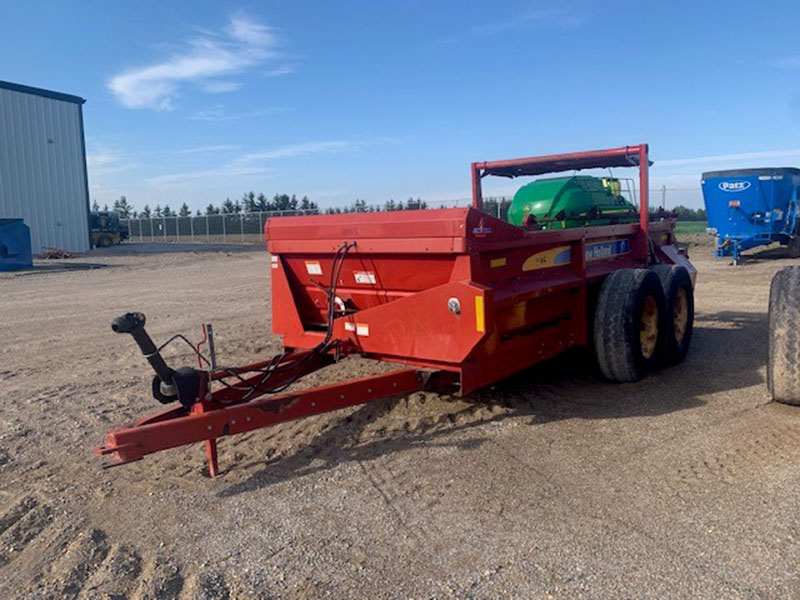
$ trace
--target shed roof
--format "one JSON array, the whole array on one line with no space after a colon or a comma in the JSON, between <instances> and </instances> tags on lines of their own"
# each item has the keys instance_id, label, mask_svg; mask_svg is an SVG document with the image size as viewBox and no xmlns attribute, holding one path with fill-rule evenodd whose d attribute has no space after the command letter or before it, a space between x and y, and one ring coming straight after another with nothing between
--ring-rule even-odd
<instances>
[{"instance_id":1,"label":"shed roof","mask_svg":"<svg viewBox=\"0 0 800 600\"><path fill-rule=\"evenodd\" d=\"M39 96L62 101L74 103L81 105L87 100L77 96L49 90L0 80L0 89L5 89Z\"/></svg>"}]
</instances>

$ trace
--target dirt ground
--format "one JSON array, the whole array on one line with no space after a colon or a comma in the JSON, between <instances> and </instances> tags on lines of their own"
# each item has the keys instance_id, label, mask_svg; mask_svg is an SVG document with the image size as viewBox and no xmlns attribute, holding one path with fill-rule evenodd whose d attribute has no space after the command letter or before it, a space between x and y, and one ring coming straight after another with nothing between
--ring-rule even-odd
<instances>
[{"instance_id":1,"label":"dirt ground","mask_svg":"<svg viewBox=\"0 0 800 600\"><path fill-rule=\"evenodd\" d=\"M159 409L148 393L149 371L129 338L110 331L111 318L130 309L147 313L150 333L159 341L178 331L197 339L201 321L214 322L220 358L230 364L276 354L280 341L270 334L269 259L262 249L130 245L62 263L39 264L33 272L0 276L0 589L4 598L397 598L696 597L723 598L800 597L800 409L770 403L765 384L767 296L772 273L791 262L767 252L737 268L710 259L708 247L692 251L698 269L696 334L686 362L634 384L614 385L600 381L583 355L572 354L520 374L466 400L418 393L220 441L221 477L205 477L202 446L167 451L117 469L105 470L91 451L109 429ZM376 368L358 361L336 365L313 381L334 381ZM174 364L190 364L190 356L176 345L166 352Z\"/></svg>"}]
</instances>

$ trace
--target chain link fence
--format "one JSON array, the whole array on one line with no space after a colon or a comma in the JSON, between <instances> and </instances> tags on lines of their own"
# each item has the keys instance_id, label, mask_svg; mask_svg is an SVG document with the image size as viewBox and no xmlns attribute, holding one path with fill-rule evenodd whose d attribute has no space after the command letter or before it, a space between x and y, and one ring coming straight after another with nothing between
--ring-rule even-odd
<instances>
[{"instance_id":1,"label":"chain link fence","mask_svg":"<svg viewBox=\"0 0 800 600\"><path fill-rule=\"evenodd\" d=\"M131 241L147 242L260 243L264 238L263 230L267 219L273 217L321 214L332 209L316 209L219 214L181 217L177 216L125 219L121 219L121 223L129 227ZM662 188L650 189L649 198L651 211L661 206L670 209L682 204L692 206L702 206L702 197L699 188ZM512 196L490 196L484 198L484 211L505 221ZM470 206L471 198L466 197L445 201L426 201L423 206L430 210ZM638 207L636 191L632 188L623 194ZM338 212L358 212L354 206L332 210ZM372 206L367 206L366 211L376 210ZM385 205L379 205L381 210L385 210Z\"/></svg>"},{"instance_id":2,"label":"chain link fence","mask_svg":"<svg viewBox=\"0 0 800 600\"><path fill-rule=\"evenodd\" d=\"M319 211L291 210L281 211L219 214L183 217L179 216L121 219L121 223L128 226L130 241L151 242L172 242L189 243L193 242L216 243L258 243L264 240L263 232L266 221L271 217L319 214Z\"/></svg>"}]
</instances>

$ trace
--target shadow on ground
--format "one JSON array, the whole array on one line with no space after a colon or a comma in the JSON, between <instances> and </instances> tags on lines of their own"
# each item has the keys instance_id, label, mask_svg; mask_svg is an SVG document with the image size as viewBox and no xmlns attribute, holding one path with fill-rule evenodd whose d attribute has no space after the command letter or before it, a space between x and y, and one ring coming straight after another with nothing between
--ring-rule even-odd
<instances>
[{"instance_id":1,"label":"shadow on ground","mask_svg":"<svg viewBox=\"0 0 800 600\"><path fill-rule=\"evenodd\" d=\"M762 370L766 355L766 315L727 311L697 317L691 350L685 362L654 374L639 382L626 384L611 384L601 380L589 351L574 351L533 367L463 399L442 397L444 410L436 419L422 420L410 431L395 431L379 437L361 438L368 426L404 402L410 402L409 397L380 400L364 405L317 435L296 453L244 465L249 467L258 466L258 470L246 479L219 491L222 497L232 496L334 468L344 463L370 461L388 453L399 452L418 446L444 446L464 449L479 447L489 439L475 431L487 424L513 418L527 418L533 425L565 419L612 419L653 416L701 407L705 404L703 397L735 389L763 384ZM471 436L457 435L466 431L472 431ZM455 410L446 411L449 403Z\"/></svg>"},{"instance_id":2,"label":"shadow on ground","mask_svg":"<svg viewBox=\"0 0 800 600\"><path fill-rule=\"evenodd\" d=\"M204 253L223 252L228 253L251 252L265 252L264 242L256 243L189 243L150 242L131 242L104 248L95 248L85 256L124 256L148 254L179 253Z\"/></svg>"},{"instance_id":3,"label":"shadow on ground","mask_svg":"<svg viewBox=\"0 0 800 600\"><path fill-rule=\"evenodd\" d=\"M19 277L31 275L78 271L112 268L114 266L102 263L70 262L70 259L57 259L59 260L45 261L37 260L32 268L19 271L11 272L3 276Z\"/></svg>"},{"instance_id":4,"label":"shadow on ground","mask_svg":"<svg viewBox=\"0 0 800 600\"><path fill-rule=\"evenodd\" d=\"M758 264L767 262L771 262L782 259L790 259L787 246L783 246L777 243L773 243L768 246L760 247L742 252L740 259L740 266L751 264ZM732 260L728 257L720 260L726 260L732 264Z\"/></svg>"}]
</instances>

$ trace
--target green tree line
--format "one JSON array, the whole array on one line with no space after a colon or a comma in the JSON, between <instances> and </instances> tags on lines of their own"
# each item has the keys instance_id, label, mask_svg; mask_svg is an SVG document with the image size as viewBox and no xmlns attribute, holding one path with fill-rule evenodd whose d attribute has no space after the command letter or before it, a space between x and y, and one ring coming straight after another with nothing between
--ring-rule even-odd
<instances>
[{"instance_id":1,"label":"green tree line","mask_svg":"<svg viewBox=\"0 0 800 600\"><path fill-rule=\"evenodd\" d=\"M233 200L227 198L218 206L210 203L204 211L196 210L196 216L261 212L292 211L298 210L310 212L319 211L318 205L305 196L299 199L295 195L275 194L271 200L262 193L257 195L251 191L244 194L241 199ZM428 203L420 198L410 198L405 201L388 200L382 204L370 204L362 199L357 199L351 204L341 207L329 207L324 210L324 214L336 214L362 212L386 212L402 210L420 210L429 208ZM113 202L112 210L118 213L121 219L139 218L186 217L192 216L192 211L184 201L176 212L167 204L152 208L146 203L140 212L129 202L124 195ZM488 197L483 200L484 212L505 220L512 200L507 197ZM680 205L666 212L667 215L673 216L682 221L707 221L707 216L704 208L695 209ZM651 218L659 218L666 213L651 209ZM95 200L92 205L92 210L101 210L99 204ZM107 203L102 210L109 211Z\"/></svg>"},{"instance_id":2,"label":"green tree line","mask_svg":"<svg viewBox=\"0 0 800 600\"><path fill-rule=\"evenodd\" d=\"M197 209L195 216L260 212L289 211L299 210L304 211L318 211L318 205L306 196L298 199L296 195L276 194L270 200L263 192L257 195L251 191L244 194L241 199L233 200L227 198L219 205L209 204L204 211ZM167 203L162 206L158 204L151 208L147 203L139 211L124 195L114 201L110 210L107 203L101 208L96 199L92 204L92 211L106 211L113 210L123 219L139 218L143 219L167 217L187 217L192 216L192 212L187 203L183 202L179 209L173 210Z\"/></svg>"},{"instance_id":3,"label":"green tree line","mask_svg":"<svg viewBox=\"0 0 800 600\"><path fill-rule=\"evenodd\" d=\"M662 211L659 209L652 209L651 207L650 214L651 218L659 218L662 216L666 215L677 218L680 221L700 221L704 222L707 221L707 216L705 208L694 209L681 205L680 205L672 209Z\"/></svg>"}]
</instances>

